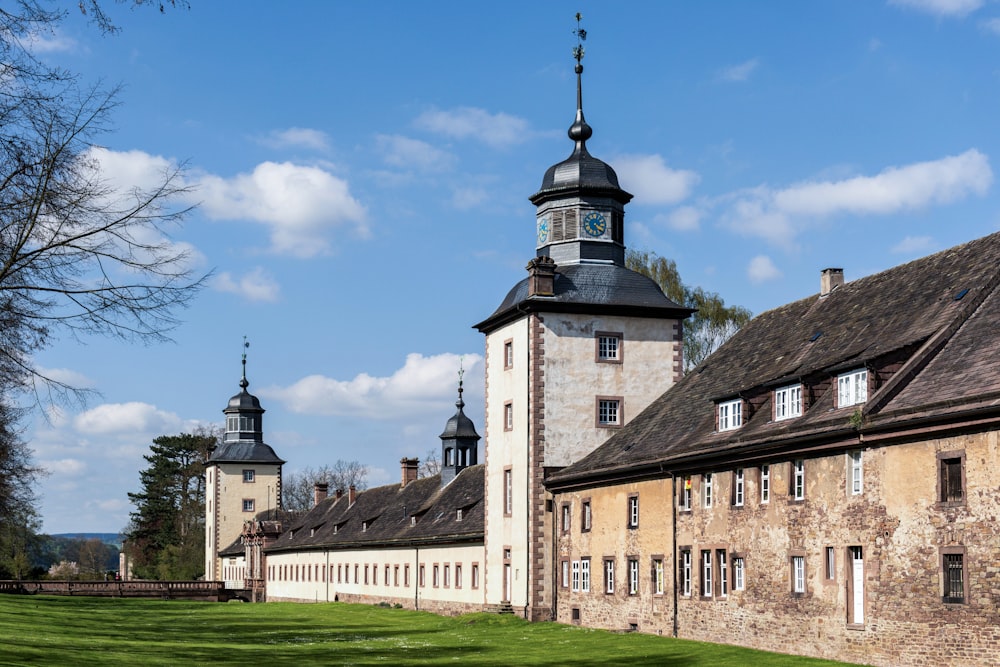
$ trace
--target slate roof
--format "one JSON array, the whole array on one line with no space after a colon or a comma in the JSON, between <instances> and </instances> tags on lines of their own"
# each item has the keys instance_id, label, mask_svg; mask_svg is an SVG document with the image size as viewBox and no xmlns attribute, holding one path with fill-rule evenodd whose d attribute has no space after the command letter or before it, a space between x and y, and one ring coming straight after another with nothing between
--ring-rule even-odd
<instances>
[{"instance_id":1,"label":"slate roof","mask_svg":"<svg viewBox=\"0 0 1000 667\"><path fill-rule=\"evenodd\" d=\"M464 469L443 489L439 475L422 478L406 485L392 484L359 492L352 506L347 495L327 498L298 521L264 551L270 552L303 551L322 549L350 549L482 541L484 537L485 516L484 511L485 465L476 465ZM458 509L462 509L462 520L457 519Z\"/></svg>"},{"instance_id":2,"label":"slate roof","mask_svg":"<svg viewBox=\"0 0 1000 667\"><path fill-rule=\"evenodd\" d=\"M528 296L528 277L516 284L490 317L474 326L481 331L487 332L521 316L525 311L566 312L582 312L592 314L619 314L683 319L694 311L670 300L652 279L624 267L611 264L594 264L583 263L556 267L553 296Z\"/></svg>"},{"instance_id":3,"label":"slate roof","mask_svg":"<svg viewBox=\"0 0 1000 667\"><path fill-rule=\"evenodd\" d=\"M282 464L286 462L279 458L271 447L263 442L249 441L234 441L232 442L223 442L218 445L208 460L207 464L236 462L253 463Z\"/></svg>"},{"instance_id":4,"label":"slate roof","mask_svg":"<svg viewBox=\"0 0 1000 667\"><path fill-rule=\"evenodd\" d=\"M992 414L1000 417L1000 289L1000 232L840 286L826 296L814 295L758 315L715 353L588 456L552 475L546 483L555 488L589 484L601 479L642 476L740 460L763 460L777 452L854 445L890 435L906 427ZM866 366L877 384L855 420L864 419L859 431L851 421L858 405L834 410L837 374ZM803 397L809 404L801 417L771 421L773 388L803 382ZM719 400L745 398L744 424L735 431L715 431L715 406Z\"/></svg>"}]
</instances>

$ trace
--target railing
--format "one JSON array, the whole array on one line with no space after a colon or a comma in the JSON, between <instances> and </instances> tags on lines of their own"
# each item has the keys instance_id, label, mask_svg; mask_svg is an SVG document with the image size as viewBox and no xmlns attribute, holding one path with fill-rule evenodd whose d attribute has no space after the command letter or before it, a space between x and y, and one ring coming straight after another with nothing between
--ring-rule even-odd
<instances>
[{"instance_id":1,"label":"railing","mask_svg":"<svg viewBox=\"0 0 1000 667\"><path fill-rule=\"evenodd\" d=\"M139 597L169 599L193 599L223 601L239 598L238 592L226 587L225 582L213 581L150 581L140 580L118 581L60 581L50 580L28 581L8 581L0 581L0 594L32 594L109 597Z\"/></svg>"}]
</instances>

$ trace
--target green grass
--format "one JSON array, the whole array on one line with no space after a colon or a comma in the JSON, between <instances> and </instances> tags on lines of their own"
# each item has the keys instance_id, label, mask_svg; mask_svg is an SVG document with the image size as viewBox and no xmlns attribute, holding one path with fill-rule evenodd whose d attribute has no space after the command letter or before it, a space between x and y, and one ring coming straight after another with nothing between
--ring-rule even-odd
<instances>
[{"instance_id":1,"label":"green grass","mask_svg":"<svg viewBox=\"0 0 1000 667\"><path fill-rule=\"evenodd\" d=\"M0 595L0 665L188 665L231 664L254 665L439 665L449 663L465 665L539 665L586 667L618 664L695 666L702 665L818 667L837 663L633 633L620 634L550 623L531 623L509 616L478 614L449 618L431 614L363 605L270 603L266 604L230 604L124 599Z\"/></svg>"}]
</instances>

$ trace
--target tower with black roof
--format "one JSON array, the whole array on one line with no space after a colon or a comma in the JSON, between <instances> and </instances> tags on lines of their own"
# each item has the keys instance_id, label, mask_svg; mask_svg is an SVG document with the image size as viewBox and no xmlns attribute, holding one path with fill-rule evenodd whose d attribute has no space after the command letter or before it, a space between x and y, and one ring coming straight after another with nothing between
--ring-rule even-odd
<instances>
[{"instance_id":1,"label":"tower with black roof","mask_svg":"<svg viewBox=\"0 0 1000 667\"><path fill-rule=\"evenodd\" d=\"M464 412L463 387L460 378L458 390L457 411L447 422L444 430L439 437L442 441L441 462L441 483L444 487L464 469L478 464L478 444L480 437L476 431L474 423Z\"/></svg>"},{"instance_id":2,"label":"tower with black roof","mask_svg":"<svg viewBox=\"0 0 1000 667\"><path fill-rule=\"evenodd\" d=\"M255 518L260 512L281 509L281 467L285 463L263 439L263 409L258 398L247 391L249 384L246 375L246 355L245 350L242 357L243 373L239 383L240 392L231 398L223 412L226 416L226 426L221 444L214 449L206 462L206 503L205 580L219 580L222 571L218 554L239 539L245 521Z\"/></svg>"},{"instance_id":3,"label":"tower with black roof","mask_svg":"<svg viewBox=\"0 0 1000 667\"><path fill-rule=\"evenodd\" d=\"M546 170L540 190L529 198L535 206L536 255L527 265L528 277L516 284L491 316L474 326L486 335L486 398L485 447L487 490L485 597L488 607L510 608L532 620L549 620L554 615L553 573L560 556L554 534L554 512L543 484L547 475L582 458L666 390L682 374L682 323L693 311L668 299L654 281L625 267L624 208L633 196L621 187L613 167L591 155L586 144L594 133L583 115L581 44L576 47L577 113L568 133L574 148L569 157ZM584 521L584 507L571 508L572 520ZM586 33L578 28L581 43Z\"/></svg>"}]
</instances>

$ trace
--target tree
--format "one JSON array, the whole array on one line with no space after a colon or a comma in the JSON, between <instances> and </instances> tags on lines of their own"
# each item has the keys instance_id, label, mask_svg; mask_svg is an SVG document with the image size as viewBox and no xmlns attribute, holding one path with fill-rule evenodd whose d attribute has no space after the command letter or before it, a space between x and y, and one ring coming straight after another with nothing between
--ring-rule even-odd
<instances>
[{"instance_id":1,"label":"tree","mask_svg":"<svg viewBox=\"0 0 1000 667\"><path fill-rule=\"evenodd\" d=\"M427 451L423 460L420 464L418 472L420 478L433 476L441 472L441 454L439 449L432 448Z\"/></svg>"},{"instance_id":2,"label":"tree","mask_svg":"<svg viewBox=\"0 0 1000 667\"><path fill-rule=\"evenodd\" d=\"M29 553L34 544L38 522L34 484L44 472L32 463L30 450L16 427L21 410L13 406L0 391L0 578L21 578L27 575L31 565Z\"/></svg>"},{"instance_id":3,"label":"tree","mask_svg":"<svg viewBox=\"0 0 1000 667\"><path fill-rule=\"evenodd\" d=\"M318 483L326 483L330 492L338 490L346 491L352 485L359 491L367 488L368 467L357 461L337 460L332 466L324 465L316 469L308 467L297 473L292 473L282 481L282 506L284 510L292 512L305 512L313 507L314 493L314 485Z\"/></svg>"},{"instance_id":4,"label":"tree","mask_svg":"<svg viewBox=\"0 0 1000 667\"><path fill-rule=\"evenodd\" d=\"M126 531L136 577L157 579L193 579L203 574L204 548L205 485L203 471L210 447L216 444L217 436L210 432L157 437L144 459L151 465L140 473L141 492L127 494L137 509L130 514L130 525Z\"/></svg>"},{"instance_id":5,"label":"tree","mask_svg":"<svg viewBox=\"0 0 1000 667\"><path fill-rule=\"evenodd\" d=\"M204 282L192 276L186 247L171 242L169 232L189 210L175 204L186 191L180 169L167 167L154 183L120 192L102 173L101 158L107 153L96 141L109 130L118 90L83 86L71 72L43 64L30 50L38 37L54 31L66 12L46 9L36 0L20 0L13 10L0 9L0 311L0 389L35 390L37 399L47 390L50 398L80 397L79 391L47 376L36 366L34 354L50 345L58 333L76 336L95 334L145 342L162 340L177 323L176 312L194 297ZM111 29L96 0L81 3L104 29Z\"/></svg>"},{"instance_id":6,"label":"tree","mask_svg":"<svg viewBox=\"0 0 1000 667\"><path fill-rule=\"evenodd\" d=\"M630 250L626 254L626 267L653 279L660 286L666 296L677 303L697 310L685 324L684 330L683 351L685 371L692 369L703 361L752 318L751 311L741 306L726 306L721 296L698 287L691 287L683 283L674 261L658 256L655 252Z\"/></svg>"}]
</instances>

